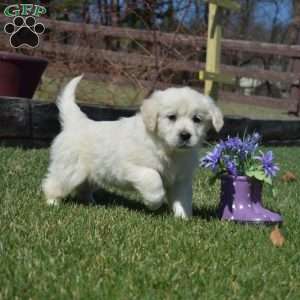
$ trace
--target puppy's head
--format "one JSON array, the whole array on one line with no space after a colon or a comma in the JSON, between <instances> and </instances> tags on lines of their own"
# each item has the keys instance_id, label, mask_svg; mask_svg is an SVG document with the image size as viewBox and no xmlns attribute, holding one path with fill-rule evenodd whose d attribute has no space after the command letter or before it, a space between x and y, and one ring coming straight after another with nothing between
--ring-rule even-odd
<instances>
[{"instance_id":1,"label":"puppy's head","mask_svg":"<svg viewBox=\"0 0 300 300\"><path fill-rule=\"evenodd\" d=\"M203 95L188 87L182 88L170 88L164 91L156 91L147 99L142 103L141 111L144 123L148 131L160 138L168 147L175 149L188 149L197 146L203 139L207 130L211 123L218 132L223 126L223 116L219 108L216 106L211 98Z\"/></svg>"}]
</instances>

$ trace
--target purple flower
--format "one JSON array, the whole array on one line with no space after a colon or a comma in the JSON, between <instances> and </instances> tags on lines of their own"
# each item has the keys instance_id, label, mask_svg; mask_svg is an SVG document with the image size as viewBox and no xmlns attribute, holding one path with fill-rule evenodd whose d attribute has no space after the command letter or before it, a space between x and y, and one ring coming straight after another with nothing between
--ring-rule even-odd
<instances>
[{"instance_id":1,"label":"purple flower","mask_svg":"<svg viewBox=\"0 0 300 300\"><path fill-rule=\"evenodd\" d=\"M226 150L227 149L233 151L237 151L237 152L241 149L242 145L242 143L241 139L237 137L233 137L233 138L228 137L228 139L224 142Z\"/></svg>"},{"instance_id":2,"label":"purple flower","mask_svg":"<svg viewBox=\"0 0 300 300\"><path fill-rule=\"evenodd\" d=\"M220 146L218 144L212 151L207 153L207 155L203 157L200 161L200 165L203 167L211 169L214 173L217 170L219 161L222 153L222 150Z\"/></svg>"},{"instance_id":3,"label":"purple flower","mask_svg":"<svg viewBox=\"0 0 300 300\"><path fill-rule=\"evenodd\" d=\"M224 157L224 161L226 169L229 175L237 176L238 174L236 163L228 158L225 159L225 157Z\"/></svg>"},{"instance_id":4,"label":"purple flower","mask_svg":"<svg viewBox=\"0 0 300 300\"><path fill-rule=\"evenodd\" d=\"M254 144L258 144L258 143L261 138L260 134L256 132L254 133L253 134L251 138L252 143Z\"/></svg>"},{"instance_id":5,"label":"purple flower","mask_svg":"<svg viewBox=\"0 0 300 300\"><path fill-rule=\"evenodd\" d=\"M237 137L232 137L234 138L228 137L227 139L223 144L224 149L231 152L233 154L231 155L236 155L242 160L246 159L247 157L248 156L253 154L256 150L258 146L258 141L260 137L259 134L254 133L256 134L250 135L249 135L242 140L241 139Z\"/></svg>"},{"instance_id":6,"label":"purple flower","mask_svg":"<svg viewBox=\"0 0 300 300\"><path fill-rule=\"evenodd\" d=\"M249 154L254 154L258 146L258 143L261 137L260 136L258 133L253 133L255 134L249 135L243 140L243 151L246 156Z\"/></svg>"},{"instance_id":7,"label":"purple flower","mask_svg":"<svg viewBox=\"0 0 300 300\"><path fill-rule=\"evenodd\" d=\"M273 153L272 151L268 151L266 154L262 153L263 154L259 157L255 157L260 161L261 161L263 169L266 175L271 177L277 175L275 174L279 171L279 167L275 164L273 162Z\"/></svg>"},{"instance_id":8,"label":"purple flower","mask_svg":"<svg viewBox=\"0 0 300 300\"><path fill-rule=\"evenodd\" d=\"M238 137L229 137L225 140L221 140L212 151L208 152L200 161L200 165L213 171L218 177L224 174L235 176L242 175L248 175L252 172L259 180L270 183L270 178L276 175L279 169L279 167L275 164L272 150L265 153L261 152L260 156L255 156L258 148L261 137L258 133L254 133L251 135L247 135L242 139ZM261 176L262 170L265 176Z\"/></svg>"}]
</instances>

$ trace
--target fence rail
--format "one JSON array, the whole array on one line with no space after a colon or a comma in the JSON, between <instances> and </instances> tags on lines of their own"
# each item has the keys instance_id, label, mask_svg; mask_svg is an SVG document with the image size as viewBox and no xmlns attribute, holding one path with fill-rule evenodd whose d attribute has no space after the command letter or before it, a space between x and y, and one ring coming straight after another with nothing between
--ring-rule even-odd
<instances>
[{"instance_id":1,"label":"fence rail","mask_svg":"<svg viewBox=\"0 0 300 300\"><path fill-rule=\"evenodd\" d=\"M50 40L50 42L44 41L40 43L39 47L34 50L29 50L26 52L36 55L41 55L49 57L51 62L51 57L56 58L60 56L66 61L72 59L72 61L87 61L90 63L104 62L109 64L151 68L155 68L160 72L167 70L174 72L183 72L198 73L199 69L204 69L205 64L194 58L190 60L185 58L179 59L164 57L160 57L155 53L148 52L148 55L137 53L129 53L121 49L115 51L84 46L76 46L62 43L54 42ZM198 52L205 48L206 44L206 38L176 33L166 33L155 31L96 25L52 20L44 18L38 19L48 28L56 32L67 33L75 33L84 34L94 39L100 37L104 38L108 37L153 43L157 43L158 47L163 46L171 47L175 45L183 47L192 47ZM300 46L296 45L283 45L237 40L222 39L222 47L224 51L232 51L250 53L265 56L279 56L290 60L290 66L295 61L300 61ZM292 85L300 90L299 79L300 81L300 69L284 72L264 69L256 67L254 69L230 65L221 65L221 71L237 77L245 77L268 81L281 82L288 85ZM224 100L245 103L251 103L257 105L295 110L299 109L299 98L294 98L297 93L293 93L288 99L279 99L270 97L254 96L246 96L222 90L220 95L226 99ZM8 43L7 36L0 38L0 49L11 49ZM8 21L8 17L0 16L0 23L4 23ZM142 84L151 86L149 80L141 80ZM157 87L169 84L157 81Z\"/></svg>"},{"instance_id":2,"label":"fence rail","mask_svg":"<svg viewBox=\"0 0 300 300\"><path fill-rule=\"evenodd\" d=\"M97 34L104 36L118 38L128 38L134 40L138 40L150 42L160 42L158 43L169 45L169 44L187 46L194 46L199 48L206 47L206 43L207 39L204 37L175 33L166 33L158 31L144 30L98 25L78 23L63 21L50 20L42 17L41 20L48 28L65 32L70 32L90 34L92 35ZM251 41L224 39L222 41L222 48L225 50L231 50L241 52L248 52L256 54L275 55L292 58L300 58L300 46L296 45L286 45L266 43ZM0 21L2 21L3 17L1 17Z\"/></svg>"}]
</instances>

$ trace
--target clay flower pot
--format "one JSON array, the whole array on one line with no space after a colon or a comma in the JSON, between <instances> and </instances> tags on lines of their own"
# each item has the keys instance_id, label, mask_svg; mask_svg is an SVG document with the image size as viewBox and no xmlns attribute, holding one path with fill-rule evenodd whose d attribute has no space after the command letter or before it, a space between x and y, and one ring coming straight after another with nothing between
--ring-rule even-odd
<instances>
[{"instance_id":1,"label":"clay flower pot","mask_svg":"<svg viewBox=\"0 0 300 300\"><path fill-rule=\"evenodd\" d=\"M264 208L262 204L262 182L255 179L244 176L235 176L225 175L221 177L221 190L219 210L218 210L220 219L244 223L281 223L282 219L281 215Z\"/></svg>"},{"instance_id":2,"label":"clay flower pot","mask_svg":"<svg viewBox=\"0 0 300 300\"><path fill-rule=\"evenodd\" d=\"M47 60L24 55L17 54L5 52L0 52L0 95L3 96L19 97L30 98L34 95L35 90L44 71L47 66L48 62Z\"/></svg>"}]
</instances>

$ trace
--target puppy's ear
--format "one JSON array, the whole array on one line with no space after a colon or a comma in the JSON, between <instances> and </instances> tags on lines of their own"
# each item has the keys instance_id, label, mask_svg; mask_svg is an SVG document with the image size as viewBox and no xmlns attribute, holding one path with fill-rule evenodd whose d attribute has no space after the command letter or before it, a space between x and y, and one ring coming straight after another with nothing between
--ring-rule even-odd
<instances>
[{"instance_id":1,"label":"puppy's ear","mask_svg":"<svg viewBox=\"0 0 300 300\"><path fill-rule=\"evenodd\" d=\"M220 109L213 103L211 105L210 112L212 120L212 123L216 131L219 132L222 128L224 124L223 115Z\"/></svg>"},{"instance_id":2,"label":"puppy's ear","mask_svg":"<svg viewBox=\"0 0 300 300\"><path fill-rule=\"evenodd\" d=\"M141 112L143 120L144 123L146 127L150 132L154 132L156 129L158 114L158 102L155 96L156 93L153 94L153 95L143 101L143 103L141 107Z\"/></svg>"}]
</instances>

